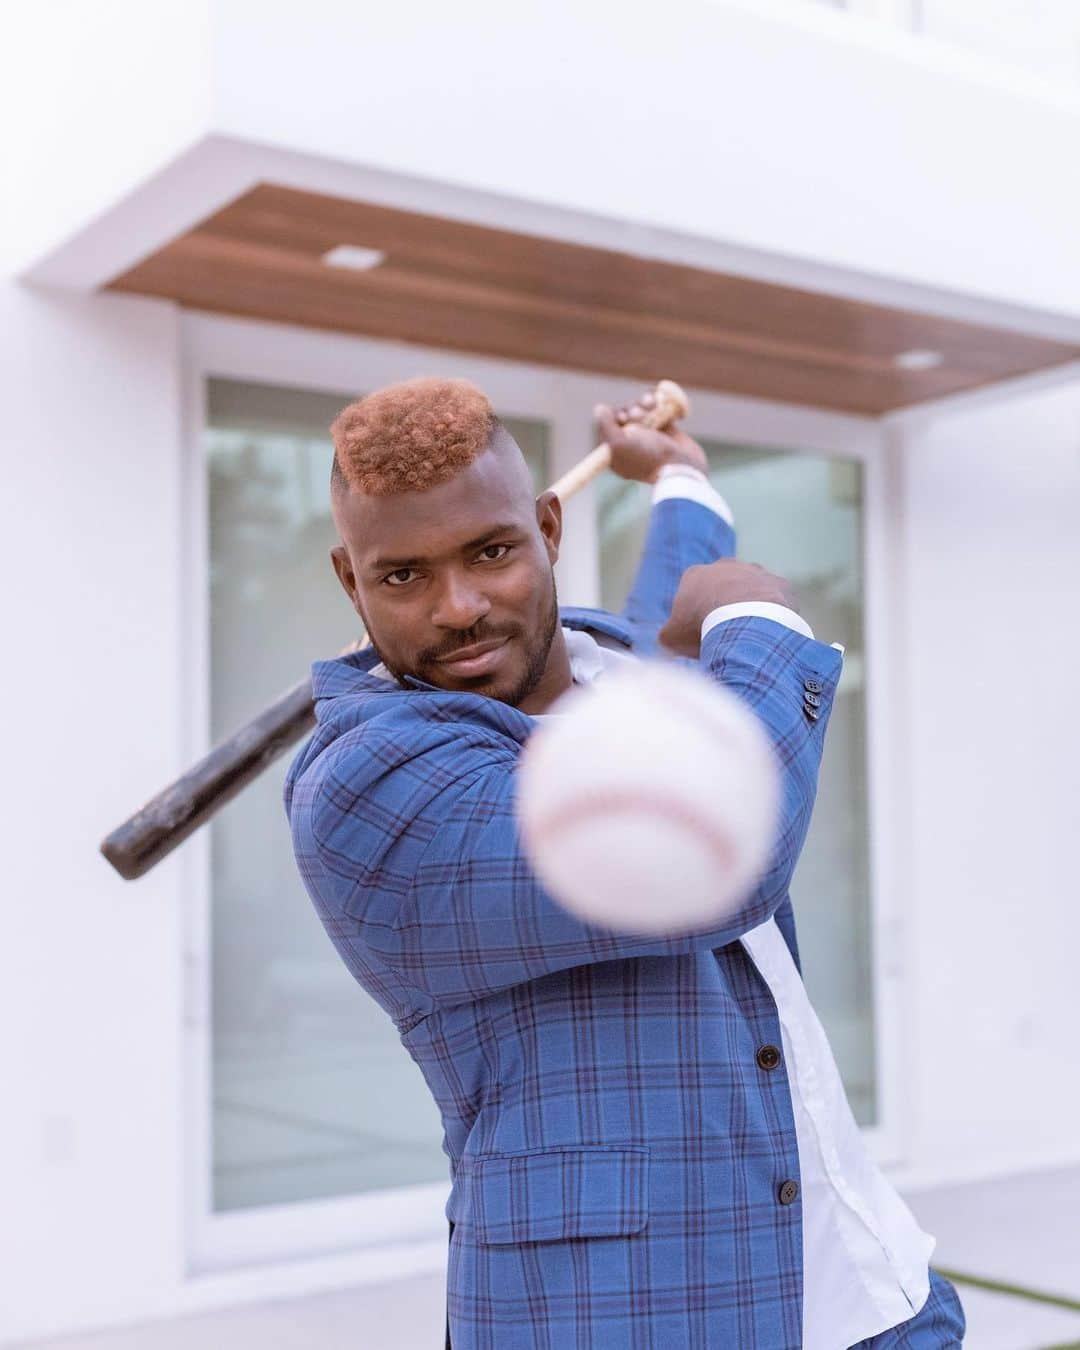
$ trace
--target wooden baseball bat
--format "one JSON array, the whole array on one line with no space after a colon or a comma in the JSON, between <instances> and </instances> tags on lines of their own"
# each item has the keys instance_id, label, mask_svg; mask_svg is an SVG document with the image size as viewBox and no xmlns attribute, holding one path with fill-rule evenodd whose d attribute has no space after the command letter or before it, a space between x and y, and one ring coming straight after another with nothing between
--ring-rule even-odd
<instances>
[{"instance_id":1,"label":"wooden baseball bat","mask_svg":"<svg viewBox=\"0 0 1080 1350\"><path fill-rule=\"evenodd\" d=\"M110 833L101 844L100 851L122 877L132 881L148 872L316 724L310 677L298 683L230 737L216 746L199 762ZM611 450L603 443L553 484L552 489L564 502L589 483L611 464ZM642 420L648 426L661 430L689 413L688 399L676 383L664 379L655 387L655 403ZM367 644L363 637L345 647L339 655L345 655Z\"/></svg>"}]
</instances>

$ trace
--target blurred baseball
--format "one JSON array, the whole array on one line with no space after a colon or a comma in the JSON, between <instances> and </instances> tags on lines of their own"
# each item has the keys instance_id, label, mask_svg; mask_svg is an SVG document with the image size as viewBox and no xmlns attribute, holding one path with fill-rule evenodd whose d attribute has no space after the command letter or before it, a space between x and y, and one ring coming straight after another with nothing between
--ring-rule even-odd
<instances>
[{"instance_id":1,"label":"blurred baseball","mask_svg":"<svg viewBox=\"0 0 1080 1350\"><path fill-rule=\"evenodd\" d=\"M519 776L518 811L524 845L542 882L567 909L586 921L617 930L657 934L721 922L747 898L770 859L777 822L780 786L774 753L761 724L737 696L688 668L642 661L563 696L525 746Z\"/></svg>"}]
</instances>

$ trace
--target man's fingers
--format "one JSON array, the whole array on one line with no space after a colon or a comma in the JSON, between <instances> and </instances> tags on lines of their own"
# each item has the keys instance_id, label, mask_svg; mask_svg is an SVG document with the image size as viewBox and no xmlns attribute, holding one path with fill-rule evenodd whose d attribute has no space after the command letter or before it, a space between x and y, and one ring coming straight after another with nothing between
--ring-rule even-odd
<instances>
[{"instance_id":1,"label":"man's fingers","mask_svg":"<svg viewBox=\"0 0 1080 1350\"><path fill-rule=\"evenodd\" d=\"M632 445L641 449L652 450L656 448L654 440L657 434L641 424L637 417L630 421L630 414L634 410L614 409L607 405L599 404L594 407L594 416L601 439L610 444Z\"/></svg>"},{"instance_id":2,"label":"man's fingers","mask_svg":"<svg viewBox=\"0 0 1080 1350\"><path fill-rule=\"evenodd\" d=\"M594 415L601 440L609 444L621 434L621 428L617 420L617 414L609 405L599 404L594 407Z\"/></svg>"},{"instance_id":3,"label":"man's fingers","mask_svg":"<svg viewBox=\"0 0 1080 1350\"><path fill-rule=\"evenodd\" d=\"M619 429L623 442L654 453L658 452L656 441L657 433L635 421L629 421Z\"/></svg>"},{"instance_id":4,"label":"man's fingers","mask_svg":"<svg viewBox=\"0 0 1080 1350\"><path fill-rule=\"evenodd\" d=\"M656 405L657 401L655 394L647 392L632 404L628 406L616 406L612 408L608 405L598 405L594 412L597 422L601 421L598 409L602 407L610 410L615 426L624 427L641 422Z\"/></svg>"}]
</instances>

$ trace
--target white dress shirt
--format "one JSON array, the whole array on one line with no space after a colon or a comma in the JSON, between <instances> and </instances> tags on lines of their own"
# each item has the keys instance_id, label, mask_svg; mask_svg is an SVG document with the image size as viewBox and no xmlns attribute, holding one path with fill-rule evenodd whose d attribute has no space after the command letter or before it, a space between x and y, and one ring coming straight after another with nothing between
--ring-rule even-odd
<instances>
[{"instance_id":1,"label":"white dress shirt","mask_svg":"<svg viewBox=\"0 0 1080 1350\"><path fill-rule=\"evenodd\" d=\"M913 1215L873 1161L852 1114L831 1049L782 934L772 919L740 939L775 1001L780 1024L799 1151L803 1234L803 1350L842 1350L904 1322L921 1309L929 1294L928 1261L936 1241L919 1228ZM701 472L685 466L667 466L654 488L653 501L682 497L710 508L733 525L731 508ZM600 647L588 633L564 629L574 682L584 684L634 657ZM782 623L812 639L812 629L795 611L773 603L747 602L717 607L703 621L702 635L729 619L751 615Z\"/></svg>"}]
</instances>

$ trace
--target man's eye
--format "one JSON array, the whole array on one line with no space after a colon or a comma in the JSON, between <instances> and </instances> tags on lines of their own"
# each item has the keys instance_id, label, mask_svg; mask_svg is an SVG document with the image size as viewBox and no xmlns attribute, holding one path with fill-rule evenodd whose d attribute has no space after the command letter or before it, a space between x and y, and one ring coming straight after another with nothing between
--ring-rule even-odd
<instances>
[{"instance_id":1,"label":"man's eye","mask_svg":"<svg viewBox=\"0 0 1080 1350\"><path fill-rule=\"evenodd\" d=\"M480 553L479 558L484 561L497 561L502 559L510 550L511 545L487 545Z\"/></svg>"},{"instance_id":2,"label":"man's eye","mask_svg":"<svg viewBox=\"0 0 1080 1350\"><path fill-rule=\"evenodd\" d=\"M387 584L393 586L400 586L406 584L412 580L416 574L414 569L408 568L400 568L391 573L384 579Z\"/></svg>"}]
</instances>

